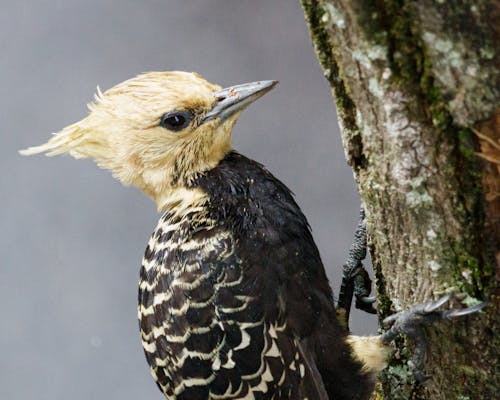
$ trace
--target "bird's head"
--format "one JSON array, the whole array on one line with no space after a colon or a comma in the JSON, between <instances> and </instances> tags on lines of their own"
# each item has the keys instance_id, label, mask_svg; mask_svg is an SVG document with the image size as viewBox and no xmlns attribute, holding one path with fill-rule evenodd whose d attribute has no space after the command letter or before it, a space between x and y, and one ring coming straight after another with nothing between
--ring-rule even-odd
<instances>
[{"instance_id":1,"label":"bird's head","mask_svg":"<svg viewBox=\"0 0 500 400\"><path fill-rule=\"evenodd\" d=\"M233 86L225 89L204 80L199 74L182 72L150 72L125 81L102 93L98 90L93 103L89 104L90 112L88 116L56 133L46 144L20 151L25 155L44 152L50 156L67 153L76 158L93 158L100 167L108 169L125 185L134 185L153 198L159 208L163 207L164 199L174 190L185 187L200 174L215 167L231 148L231 131L238 117L243 109L276 85L277 81L262 81Z\"/></svg>"}]
</instances>

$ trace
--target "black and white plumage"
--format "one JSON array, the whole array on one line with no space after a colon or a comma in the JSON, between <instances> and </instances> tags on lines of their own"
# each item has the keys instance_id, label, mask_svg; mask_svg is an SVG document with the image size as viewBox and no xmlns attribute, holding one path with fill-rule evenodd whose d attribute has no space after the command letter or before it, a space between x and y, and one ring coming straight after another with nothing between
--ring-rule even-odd
<instances>
[{"instance_id":1,"label":"black and white plumage","mask_svg":"<svg viewBox=\"0 0 500 400\"><path fill-rule=\"evenodd\" d=\"M230 152L217 167L192 182L192 190L199 190L206 195L179 214L168 211L163 215L149 242L143 261L139 294L139 314L142 339L147 359L159 386L168 398L187 399L329 399L348 399L363 398L370 392L367 373L361 372L362 364L353 360L350 349L344 340L346 333L336 320L332 296L321 260L305 218L286 187L259 164L235 152Z\"/></svg>"}]
</instances>

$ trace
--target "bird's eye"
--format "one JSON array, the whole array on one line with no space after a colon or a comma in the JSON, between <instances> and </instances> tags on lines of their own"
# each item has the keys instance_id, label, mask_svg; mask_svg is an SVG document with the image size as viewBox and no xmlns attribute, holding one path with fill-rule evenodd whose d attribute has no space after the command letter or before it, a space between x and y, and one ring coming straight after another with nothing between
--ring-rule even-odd
<instances>
[{"instance_id":1,"label":"bird's eye","mask_svg":"<svg viewBox=\"0 0 500 400\"><path fill-rule=\"evenodd\" d=\"M163 115L160 120L160 125L165 128L172 131L179 131L187 127L193 118L193 116L190 112L184 111L172 111Z\"/></svg>"}]
</instances>

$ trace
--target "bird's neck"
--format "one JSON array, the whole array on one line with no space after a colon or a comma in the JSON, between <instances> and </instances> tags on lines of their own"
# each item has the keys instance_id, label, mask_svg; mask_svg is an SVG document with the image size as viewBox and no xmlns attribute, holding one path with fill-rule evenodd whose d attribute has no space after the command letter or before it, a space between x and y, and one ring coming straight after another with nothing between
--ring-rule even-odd
<instances>
[{"instance_id":1,"label":"bird's neck","mask_svg":"<svg viewBox=\"0 0 500 400\"><path fill-rule=\"evenodd\" d=\"M137 177L131 183L142 191L154 201L159 212L169 207L170 209L185 201L194 201L199 199L201 190L197 190L193 188L193 183L202 175L216 166L221 160L212 160L209 162L200 162L180 169L175 165L167 165L161 166L155 169L151 169Z\"/></svg>"},{"instance_id":2,"label":"bird's neck","mask_svg":"<svg viewBox=\"0 0 500 400\"><path fill-rule=\"evenodd\" d=\"M173 187L169 190L161 193L157 193L156 196L152 196L159 211L169 210L180 216L188 212L190 212L204 204L208 199L207 193L198 188L191 188L184 186L176 186L178 187Z\"/></svg>"},{"instance_id":3,"label":"bird's neck","mask_svg":"<svg viewBox=\"0 0 500 400\"><path fill-rule=\"evenodd\" d=\"M147 195L153 199L159 211L175 206L181 200L193 201L199 199L201 190L194 189L194 184L198 179L209 171L215 168L232 150L230 142L226 141L215 146L214 144L207 152L207 149L196 151L187 151L183 154L171 158L171 162L159 165L155 168L151 168L143 172L133 184L138 187ZM204 148L202 146L197 149Z\"/></svg>"}]
</instances>

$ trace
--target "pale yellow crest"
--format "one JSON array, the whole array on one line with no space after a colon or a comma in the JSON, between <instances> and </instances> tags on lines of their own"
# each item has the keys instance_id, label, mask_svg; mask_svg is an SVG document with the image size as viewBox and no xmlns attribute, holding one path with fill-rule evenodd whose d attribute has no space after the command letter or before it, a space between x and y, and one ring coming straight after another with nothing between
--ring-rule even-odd
<instances>
[{"instance_id":1,"label":"pale yellow crest","mask_svg":"<svg viewBox=\"0 0 500 400\"><path fill-rule=\"evenodd\" d=\"M110 169L115 177L127 185L135 185L154 199L160 209L173 194L172 190L177 190L198 174L214 167L231 148L231 131L239 113L221 123L216 120L201 124L199 120L217 101L213 93L221 87L205 81L199 74L175 71L145 73L117 85L103 93L98 89L94 102L88 105L90 112L88 116L56 133L47 143L20 151L24 156L43 152L50 156L67 153L76 158L93 158L101 168ZM172 132L160 126L161 116L173 110L189 110L195 117L188 127L179 132Z\"/></svg>"}]
</instances>

